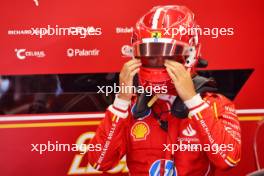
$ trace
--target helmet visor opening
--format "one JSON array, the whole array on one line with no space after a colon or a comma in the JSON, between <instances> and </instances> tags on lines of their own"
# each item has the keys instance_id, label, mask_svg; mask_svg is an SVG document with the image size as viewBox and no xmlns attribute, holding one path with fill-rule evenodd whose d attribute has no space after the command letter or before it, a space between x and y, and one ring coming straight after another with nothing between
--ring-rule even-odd
<instances>
[{"instance_id":1,"label":"helmet visor opening","mask_svg":"<svg viewBox=\"0 0 264 176\"><path fill-rule=\"evenodd\" d=\"M137 57L171 57L175 56L184 55L186 47L187 46L181 43L166 43L152 42L150 43L142 43L136 44L133 46L134 56Z\"/></svg>"},{"instance_id":2,"label":"helmet visor opening","mask_svg":"<svg viewBox=\"0 0 264 176\"><path fill-rule=\"evenodd\" d=\"M165 68L164 63L166 59L171 60L177 61L178 62L182 64L185 62L185 57L183 56L168 56L164 57L164 56L162 57L136 57L136 58L141 60L142 64L142 67L153 68Z\"/></svg>"}]
</instances>

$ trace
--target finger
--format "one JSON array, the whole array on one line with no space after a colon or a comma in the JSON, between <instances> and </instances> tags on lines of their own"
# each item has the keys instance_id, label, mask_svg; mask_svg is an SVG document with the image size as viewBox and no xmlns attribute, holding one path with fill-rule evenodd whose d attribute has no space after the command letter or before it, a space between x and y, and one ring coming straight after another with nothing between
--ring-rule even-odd
<instances>
[{"instance_id":1,"label":"finger","mask_svg":"<svg viewBox=\"0 0 264 176\"><path fill-rule=\"evenodd\" d=\"M166 68L166 69L170 77L173 81L175 84L178 80L177 77L175 75L169 67Z\"/></svg>"},{"instance_id":2,"label":"finger","mask_svg":"<svg viewBox=\"0 0 264 176\"><path fill-rule=\"evenodd\" d=\"M184 66L182 66L184 65L175 61L169 60L165 60L165 63L173 66L183 70L186 70Z\"/></svg>"},{"instance_id":3,"label":"finger","mask_svg":"<svg viewBox=\"0 0 264 176\"><path fill-rule=\"evenodd\" d=\"M141 63L141 60L137 59L131 59L131 60L125 63L124 65L129 67L131 65L135 63Z\"/></svg>"},{"instance_id":4,"label":"finger","mask_svg":"<svg viewBox=\"0 0 264 176\"><path fill-rule=\"evenodd\" d=\"M133 80L134 76L138 73L140 69L138 68L136 69L132 72L130 73L129 77L128 81L129 80L130 83L131 81L133 86ZM133 90L130 89L131 93L133 93Z\"/></svg>"},{"instance_id":5,"label":"finger","mask_svg":"<svg viewBox=\"0 0 264 176\"><path fill-rule=\"evenodd\" d=\"M178 68L168 64L164 64L166 68L169 68L170 70L174 75L177 79L180 79L181 75L182 74L178 72L181 72L177 69Z\"/></svg>"},{"instance_id":6,"label":"finger","mask_svg":"<svg viewBox=\"0 0 264 176\"><path fill-rule=\"evenodd\" d=\"M129 66L125 66L125 68L123 72L124 74L124 76L127 80L129 77L130 73L134 71L134 70L138 68L143 64L139 63L133 63L133 65Z\"/></svg>"},{"instance_id":7,"label":"finger","mask_svg":"<svg viewBox=\"0 0 264 176\"><path fill-rule=\"evenodd\" d=\"M131 66L125 70L125 74L126 78L129 78L129 76L131 73L132 72L137 69L142 65L140 64L135 64Z\"/></svg>"},{"instance_id":8,"label":"finger","mask_svg":"<svg viewBox=\"0 0 264 176\"><path fill-rule=\"evenodd\" d=\"M131 65L128 67L129 72L130 71L131 72L136 69L140 67L142 64L140 63L135 63Z\"/></svg>"},{"instance_id":9,"label":"finger","mask_svg":"<svg viewBox=\"0 0 264 176\"><path fill-rule=\"evenodd\" d=\"M179 63L173 60L170 60L166 59L165 62L165 63L172 64Z\"/></svg>"},{"instance_id":10,"label":"finger","mask_svg":"<svg viewBox=\"0 0 264 176\"><path fill-rule=\"evenodd\" d=\"M188 68L187 69L188 75L191 76L192 76L191 71L191 67L190 67Z\"/></svg>"},{"instance_id":11,"label":"finger","mask_svg":"<svg viewBox=\"0 0 264 176\"><path fill-rule=\"evenodd\" d=\"M169 60L167 59L166 58L165 63L173 66L177 66L181 64L173 60Z\"/></svg>"},{"instance_id":12,"label":"finger","mask_svg":"<svg viewBox=\"0 0 264 176\"><path fill-rule=\"evenodd\" d=\"M187 73L188 72L184 66L184 65L175 61L171 61L167 60L169 61L165 63L169 63L167 64L171 65L175 67L181 71L183 73Z\"/></svg>"},{"instance_id":13,"label":"finger","mask_svg":"<svg viewBox=\"0 0 264 176\"><path fill-rule=\"evenodd\" d=\"M167 67L169 67L176 76L178 79L184 76L186 71L187 70L182 69L177 65L167 63L163 64Z\"/></svg>"},{"instance_id":14,"label":"finger","mask_svg":"<svg viewBox=\"0 0 264 176\"><path fill-rule=\"evenodd\" d=\"M132 78L139 72L140 68L138 68L134 70L130 73L130 77L132 77Z\"/></svg>"}]
</instances>

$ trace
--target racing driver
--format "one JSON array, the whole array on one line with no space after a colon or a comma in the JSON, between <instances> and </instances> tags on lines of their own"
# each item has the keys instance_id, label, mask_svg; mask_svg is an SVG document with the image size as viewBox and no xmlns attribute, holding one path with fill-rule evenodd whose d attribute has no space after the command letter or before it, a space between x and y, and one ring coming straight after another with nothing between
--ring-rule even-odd
<instances>
[{"instance_id":1,"label":"racing driver","mask_svg":"<svg viewBox=\"0 0 264 176\"><path fill-rule=\"evenodd\" d=\"M158 176L164 175L181 176L195 176L214 175L215 169L226 169L236 166L240 159L241 145L240 127L238 119L235 113L234 104L228 99L222 95L217 93L217 88L214 79L199 76L194 69L206 63L200 58L200 44L198 38L198 32L194 30L197 26L195 22L193 13L187 8L183 6L170 5L172 6L158 6L153 8L138 21L133 31L132 40L132 48L133 59L125 63L119 75L119 84L127 86L143 86L144 88L151 87L156 90L163 86L167 88L167 94L154 93L150 96L143 92L135 94L131 91L122 91L116 95L114 102L106 111L105 116L98 128L94 137L89 143L96 145L100 144L103 150L88 152L89 163L97 170L106 171L116 166L122 157L126 154L126 160L130 175L135 176L145 175Z\"/></svg>"}]
</instances>

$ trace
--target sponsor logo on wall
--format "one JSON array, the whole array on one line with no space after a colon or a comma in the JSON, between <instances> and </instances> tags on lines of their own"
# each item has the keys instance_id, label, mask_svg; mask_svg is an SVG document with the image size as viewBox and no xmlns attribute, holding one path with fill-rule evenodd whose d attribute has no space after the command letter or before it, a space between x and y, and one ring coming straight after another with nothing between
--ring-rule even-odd
<instances>
[{"instance_id":1,"label":"sponsor logo on wall","mask_svg":"<svg viewBox=\"0 0 264 176\"><path fill-rule=\"evenodd\" d=\"M120 34L129 33L129 34L133 32L133 27L116 27L116 34Z\"/></svg>"},{"instance_id":2,"label":"sponsor logo on wall","mask_svg":"<svg viewBox=\"0 0 264 176\"><path fill-rule=\"evenodd\" d=\"M44 58L46 55L44 51L42 50L30 50L23 48L21 49L15 49L16 56L19 60L23 60L27 58Z\"/></svg>"},{"instance_id":3,"label":"sponsor logo on wall","mask_svg":"<svg viewBox=\"0 0 264 176\"><path fill-rule=\"evenodd\" d=\"M67 56L71 58L74 57L80 57L95 56L99 56L100 52L100 50L95 48L96 49L80 49L72 48L68 48L67 51Z\"/></svg>"},{"instance_id":4,"label":"sponsor logo on wall","mask_svg":"<svg viewBox=\"0 0 264 176\"><path fill-rule=\"evenodd\" d=\"M41 38L49 36L75 36L81 38L86 38L89 36L98 36L102 35L102 29L101 27L87 26L78 26L62 27L58 25L52 26L53 25L48 25L45 27L33 27L25 29L9 29L7 32L8 35L18 35L35 36L39 38Z\"/></svg>"}]
</instances>

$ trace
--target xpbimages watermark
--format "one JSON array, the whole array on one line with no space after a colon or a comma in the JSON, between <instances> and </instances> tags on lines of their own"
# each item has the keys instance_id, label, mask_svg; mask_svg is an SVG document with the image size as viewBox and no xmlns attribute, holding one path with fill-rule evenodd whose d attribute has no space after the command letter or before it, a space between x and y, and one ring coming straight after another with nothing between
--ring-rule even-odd
<instances>
[{"instance_id":1,"label":"xpbimages watermark","mask_svg":"<svg viewBox=\"0 0 264 176\"><path fill-rule=\"evenodd\" d=\"M163 144L164 148L163 151L168 151L172 153L173 154L178 151L182 152L187 151L193 152L196 151L208 151L213 153L211 154L216 154L221 153L227 151L233 151L234 149L234 148L233 144L211 144L213 145L207 144L198 144L190 143L190 141L189 140L187 144L180 141L179 143L175 144Z\"/></svg>"},{"instance_id":2,"label":"xpbimages watermark","mask_svg":"<svg viewBox=\"0 0 264 176\"><path fill-rule=\"evenodd\" d=\"M212 28L204 27L198 27L200 26L194 27L185 27L181 25L179 27L175 28L163 28L164 32L164 36L167 36L173 38L178 35L184 36L193 35L197 34L201 36L209 36L212 38L217 38L220 36L233 36L234 34L234 28L228 27L230 28L220 27L222 28L216 27Z\"/></svg>"},{"instance_id":3,"label":"xpbimages watermark","mask_svg":"<svg viewBox=\"0 0 264 176\"><path fill-rule=\"evenodd\" d=\"M140 94L144 93L147 95L145 96L150 96L154 94L166 94L168 91L167 86L165 85L158 86L160 85L154 86L145 86L147 87L139 86L127 86L122 83L122 85L120 86L115 83L114 84L113 86L97 86L98 90L97 93L101 93L106 94L106 96L113 93L116 94L121 93L119 92L126 93L134 93L134 94L138 93Z\"/></svg>"},{"instance_id":4,"label":"xpbimages watermark","mask_svg":"<svg viewBox=\"0 0 264 176\"><path fill-rule=\"evenodd\" d=\"M37 144L31 144L31 152L37 152L41 155L47 152L67 152L76 151L81 153L79 154L84 154L89 151L101 151L102 149L101 144L95 144L97 145L91 144L67 144L59 143L59 141L55 141L55 143L51 142L52 141L47 141L47 143Z\"/></svg>"}]
</instances>

